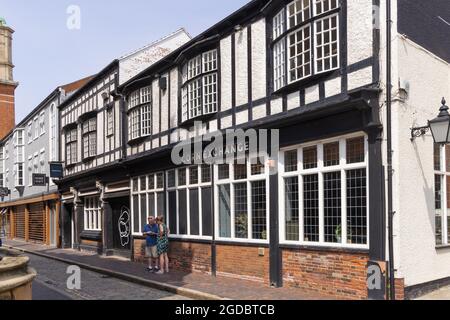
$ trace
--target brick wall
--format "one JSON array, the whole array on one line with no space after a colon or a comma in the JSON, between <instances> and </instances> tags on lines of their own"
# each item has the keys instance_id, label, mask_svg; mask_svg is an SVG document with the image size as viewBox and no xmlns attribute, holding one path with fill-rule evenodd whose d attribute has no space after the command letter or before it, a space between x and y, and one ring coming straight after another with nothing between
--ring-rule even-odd
<instances>
[{"instance_id":1,"label":"brick wall","mask_svg":"<svg viewBox=\"0 0 450 320\"><path fill-rule=\"evenodd\" d=\"M282 249L283 263L283 280L285 286L307 289L323 294L344 299L367 299L366 270L368 260L368 255L363 253L351 253L320 251L314 251L290 249Z\"/></svg>"},{"instance_id":2,"label":"brick wall","mask_svg":"<svg viewBox=\"0 0 450 320\"><path fill-rule=\"evenodd\" d=\"M211 273L211 248L210 244L197 243L170 241L169 254L170 267L179 270L187 272L198 272ZM141 239L134 239L134 261L141 262L145 262L145 240Z\"/></svg>"},{"instance_id":3,"label":"brick wall","mask_svg":"<svg viewBox=\"0 0 450 320\"><path fill-rule=\"evenodd\" d=\"M264 256L259 256L259 248L255 247L250 247L230 245L217 245L216 250L217 262L217 274L220 275L246 279L256 281L263 282L269 285L270 274L269 257L269 248L264 248Z\"/></svg>"},{"instance_id":4,"label":"brick wall","mask_svg":"<svg viewBox=\"0 0 450 320\"><path fill-rule=\"evenodd\" d=\"M13 86L0 83L0 139L2 139L14 128L15 124L14 94L15 87Z\"/></svg>"}]
</instances>

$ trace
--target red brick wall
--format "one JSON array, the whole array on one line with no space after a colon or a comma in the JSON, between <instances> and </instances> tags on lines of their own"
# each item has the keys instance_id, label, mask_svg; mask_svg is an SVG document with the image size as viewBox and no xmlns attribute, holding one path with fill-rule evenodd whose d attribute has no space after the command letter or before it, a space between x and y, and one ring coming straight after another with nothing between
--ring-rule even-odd
<instances>
[{"instance_id":1,"label":"red brick wall","mask_svg":"<svg viewBox=\"0 0 450 320\"><path fill-rule=\"evenodd\" d=\"M2 84L0 82L0 139L2 139L14 128L15 124L15 119L14 98L14 92L15 88L14 86Z\"/></svg>"},{"instance_id":2,"label":"red brick wall","mask_svg":"<svg viewBox=\"0 0 450 320\"><path fill-rule=\"evenodd\" d=\"M194 243L186 242L170 241L169 255L170 267L187 272L200 272L211 273L211 244ZM134 239L134 261L144 262L145 258L145 240L139 239Z\"/></svg>"},{"instance_id":3,"label":"red brick wall","mask_svg":"<svg viewBox=\"0 0 450 320\"><path fill-rule=\"evenodd\" d=\"M301 288L311 290L323 294L344 299L367 299L366 271L368 259L368 255L366 254L320 251L312 251L293 249L282 249L283 261L283 280L285 286Z\"/></svg>"},{"instance_id":4,"label":"red brick wall","mask_svg":"<svg viewBox=\"0 0 450 320\"><path fill-rule=\"evenodd\" d=\"M255 281L263 282L269 285L270 274L269 257L269 249L264 247L264 256L259 256L259 248L255 247L250 247L230 245L217 245L216 250L217 262L217 274L220 275L242 278Z\"/></svg>"},{"instance_id":5,"label":"red brick wall","mask_svg":"<svg viewBox=\"0 0 450 320\"><path fill-rule=\"evenodd\" d=\"M404 279L395 279L395 292L396 300L405 300L405 290Z\"/></svg>"}]
</instances>

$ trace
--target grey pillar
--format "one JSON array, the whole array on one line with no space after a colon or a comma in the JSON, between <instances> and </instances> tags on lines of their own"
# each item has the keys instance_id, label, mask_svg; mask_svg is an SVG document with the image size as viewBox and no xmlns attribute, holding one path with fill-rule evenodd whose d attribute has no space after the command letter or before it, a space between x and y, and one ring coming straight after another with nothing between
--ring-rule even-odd
<instances>
[{"instance_id":1,"label":"grey pillar","mask_svg":"<svg viewBox=\"0 0 450 320\"><path fill-rule=\"evenodd\" d=\"M113 245L113 214L111 204L108 202L103 202L103 220L102 218L103 227L102 225L103 231L102 235L103 237L103 254L106 255L112 255Z\"/></svg>"}]
</instances>

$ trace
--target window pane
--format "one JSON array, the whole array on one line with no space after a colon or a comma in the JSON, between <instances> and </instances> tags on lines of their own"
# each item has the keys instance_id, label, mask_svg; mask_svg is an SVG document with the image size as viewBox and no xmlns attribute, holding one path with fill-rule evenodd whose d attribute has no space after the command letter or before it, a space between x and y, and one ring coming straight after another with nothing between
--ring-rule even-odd
<instances>
[{"instance_id":1,"label":"window pane","mask_svg":"<svg viewBox=\"0 0 450 320\"><path fill-rule=\"evenodd\" d=\"M443 245L442 228L442 218L443 214L442 205L442 180L441 176L437 175L435 175L435 224L436 240L436 244L439 245Z\"/></svg>"},{"instance_id":2,"label":"window pane","mask_svg":"<svg viewBox=\"0 0 450 320\"><path fill-rule=\"evenodd\" d=\"M149 193L148 196L148 205L149 207L148 212L148 216L153 216L154 218L157 214L155 206L155 194L153 193Z\"/></svg>"},{"instance_id":3,"label":"window pane","mask_svg":"<svg viewBox=\"0 0 450 320\"><path fill-rule=\"evenodd\" d=\"M367 244L367 194L366 187L367 189L366 169L360 169L358 170L352 170L347 172L347 242L354 244Z\"/></svg>"},{"instance_id":4,"label":"window pane","mask_svg":"<svg viewBox=\"0 0 450 320\"><path fill-rule=\"evenodd\" d=\"M211 182L211 169L210 165L204 164L201 167L201 172L202 180L201 178L202 183L206 183Z\"/></svg>"},{"instance_id":5,"label":"window pane","mask_svg":"<svg viewBox=\"0 0 450 320\"><path fill-rule=\"evenodd\" d=\"M286 50L285 37L275 44L273 48L274 70L274 90L276 91L285 86L285 68L286 58L285 54Z\"/></svg>"},{"instance_id":6,"label":"window pane","mask_svg":"<svg viewBox=\"0 0 450 320\"><path fill-rule=\"evenodd\" d=\"M213 113L217 112L217 102L218 98L217 91L217 73L212 73L214 74L210 74L203 77L203 106L204 110L203 113L206 114Z\"/></svg>"},{"instance_id":7,"label":"window pane","mask_svg":"<svg viewBox=\"0 0 450 320\"><path fill-rule=\"evenodd\" d=\"M288 64L289 76L289 82L293 82L304 78L311 75L311 27L308 25L297 31L296 31L288 36L288 52L289 60Z\"/></svg>"},{"instance_id":8,"label":"window pane","mask_svg":"<svg viewBox=\"0 0 450 320\"><path fill-rule=\"evenodd\" d=\"M347 142L347 164L359 163L365 161L365 154L364 137L358 137L360 138L348 139Z\"/></svg>"},{"instance_id":9,"label":"window pane","mask_svg":"<svg viewBox=\"0 0 450 320\"><path fill-rule=\"evenodd\" d=\"M184 190L179 190L178 193L178 200L179 220L179 234L182 235L186 235L187 233L187 196L185 188Z\"/></svg>"},{"instance_id":10,"label":"window pane","mask_svg":"<svg viewBox=\"0 0 450 320\"><path fill-rule=\"evenodd\" d=\"M194 167L190 167L189 170L189 175L190 173L189 180L189 184L198 184L198 167L196 166Z\"/></svg>"},{"instance_id":11,"label":"window pane","mask_svg":"<svg viewBox=\"0 0 450 320\"><path fill-rule=\"evenodd\" d=\"M247 182L234 185L235 191L234 189L235 219L235 238L248 238L248 224L247 191Z\"/></svg>"},{"instance_id":12,"label":"window pane","mask_svg":"<svg viewBox=\"0 0 450 320\"><path fill-rule=\"evenodd\" d=\"M156 175L157 181L157 189L161 189L164 188L164 173L159 173Z\"/></svg>"},{"instance_id":13,"label":"window pane","mask_svg":"<svg viewBox=\"0 0 450 320\"><path fill-rule=\"evenodd\" d=\"M246 179L247 177L247 165L246 163L244 164L235 164L234 167L234 178L235 180L239 180Z\"/></svg>"},{"instance_id":14,"label":"window pane","mask_svg":"<svg viewBox=\"0 0 450 320\"><path fill-rule=\"evenodd\" d=\"M266 183L264 179L263 181L251 182L252 194L252 239L260 239L267 240L266 211Z\"/></svg>"},{"instance_id":15,"label":"window pane","mask_svg":"<svg viewBox=\"0 0 450 320\"><path fill-rule=\"evenodd\" d=\"M218 167L218 178L221 180L229 179L229 164L220 164Z\"/></svg>"},{"instance_id":16,"label":"window pane","mask_svg":"<svg viewBox=\"0 0 450 320\"><path fill-rule=\"evenodd\" d=\"M310 1L308 0L297 0L288 5L288 14L289 28L291 28L309 19L310 17Z\"/></svg>"},{"instance_id":17,"label":"window pane","mask_svg":"<svg viewBox=\"0 0 450 320\"><path fill-rule=\"evenodd\" d=\"M172 234L177 234L177 210L176 195L176 191L170 191L168 194L168 205L169 225L169 230L170 228Z\"/></svg>"},{"instance_id":18,"label":"window pane","mask_svg":"<svg viewBox=\"0 0 450 320\"><path fill-rule=\"evenodd\" d=\"M155 181L154 177L156 177L152 174L148 176L148 188L149 190L153 190L155 187Z\"/></svg>"},{"instance_id":19,"label":"window pane","mask_svg":"<svg viewBox=\"0 0 450 320\"><path fill-rule=\"evenodd\" d=\"M264 174L265 170L264 164L262 162L261 164L261 159L257 158L259 159L253 159L251 165L251 175L257 175Z\"/></svg>"},{"instance_id":20,"label":"window pane","mask_svg":"<svg viewBox=\"0 0 450 320\"><path fill-rule=\"evenodd\" d=\"M324 144L324 166L326 167L339 165L340 161L339 145L339 142L334 143Z\"/></svg>"},{"instance_id":21,"label":"window pane","mask_svg":"<svg viewBox=\"0 0 450 320\"><path fill-rule=\"evenodd\" d=\"M341 206L341 172L325 173L324 176L324 226L325 242L335 243L339 243L342 241Z\"/></svg>"},{"instance_id":22,"label":"window pane","mask_svg":"<svg viewBox=\"0 0 450 320\"><path fill-rule=\"evenodd\" d=\"M140 216L139 205L139 199L138 195L134 195L133 198L133 217L134 231L135 233L139 233L140 231L139 214Z\"/></svg>"},{"instance_id":23,"label":"window pane","mask_svg":"<svg viewBox=\"0 0 450 320\"><path fill-rule=\"evenodd\" d=\"M164 194L163 192L159 192L158 194L157 192L157 208L156 215L159 216L163 216L166 220L167 218L167 213L166 215L165 205L164 200L165 202ZM174 230L176 230L175 228Z\"/></svg>"},{"instance_id":24,"label":"window pane","mask_svg":"<svg viewBox=\"0 0 450 320\"><path fill-rule=\"evenodd\" d=\"M140 189L141 191L146 190L146 177L144 176L145 177L141 177L140 180Z\"/></svg>"},{"instance_id":25,"label":"window pane","mask_svg":"<svg viewBox=\"0 0 450 320\"><path fill-rule=\"evenodd\" d=\"M142 194L141 196L140 194L141 210L140 208L141 219L141 223L142 227L147 224L147 203L146 194Z\"/></svg>"},{"instance_id":26,"label":"window pane","mask_svg":"<svg viewBox=\"0 0 450 320\"><path fill-rule=\"evenodd\" d=\"M181 186L185 186L186 184L186 168L181 168L183 169L178 169L178 185Z\"/></svg>"},{"instance_id":27,"label":"window pane","mask_svg":"<svg viewBox=\"0 0 450 320\"><path fill-rule=\"evenodd\" d=\"M136 177L132 182L133 192L138 192L139 189L137 188L139 187L138 183L138 179Z\"/></svg>"},{"instance_id":28,"label":"window pane","mask_svg":"<svg viewBox=\"0 0 450 320\"><path fill-rule=\"evenodd\" d=\"M438 144L434 144L434 170L437 171L441 171L441 146Z\"/></svg>"},{"instance_id":29,"label":"window pane","mask_svg":"<svg viewBox=\"0 0 450 320\"><path fill-rule=\"evenodd\" d=\"M285 157L285 162L284 166L285 168L285 172L294 172L298 170L298 154L297 150L291 150L293 151L288 151L284 153Z\"/></svg>"},{"instance_id":30,"label":"window pane","mask_svg":"<svg viewBox=\"0 0 450 320\"><path fill-rule=\"evenodd\" d=\"M312 147L311 147L303 149L303 166L305 170L310 169L317 168L318 157L317 156L317 148L318 147L314 146Z\"/></svg>"},{"instance_id":31,"label":"window pane","mask_svg":"<svg viewBox=\"0 0 450 320\"><path fill-rule=\"evenodd\" d=\"M299 236L299 185L298 177L294 177L290 178L285 178L285 222L286 236L286 240L291 241L297 241L300 239Z\"/></svg>"},{"instance_id":32,"label":"window pane","mask_svg":"<svg viewBox=\"0 0 450 320\"><path fill-rule=\"evenodd\" d=\"M199 192L197 188L189 190L190 210L190 235L200 235L199 226Z\"/></svg>"},{"instance_id":33,"label":"window pane","mask_svg":"<svg viewBox=\"0 0 450 320\"><path fill-rule=\"evenodd\" d=\"M338 64L339 47L338 42L338 25L337 16L332 16L320 20L316 22L316 35L317 39L316 44L316 67L318 72L328 71L339 67Z\"/></svg>"},{"instance_id":34,"label":"window pane","mask_svg":"<svg viewBox=\"0 0 450 320\"><path fill-rule=\"evenodd\" d=\"M319 194L318 175L316 174L314 175L308 175L303 177L304 218L304 237L306 242L319 242Z\"/></svg>"},{"instance_id":35,"label":"window pane","mask_svg":"<svg viewBox=\"0 0 450 320\"><path fill-rule=\"evenodd\" d=\"M213 212L211 208L211 192L212 188L210 187L205 187L207 188L202 188L202 228L203 236L211 236L212 234L212 222Z\"/></svg>"},{"instance_id":36,"label":"window pane","mask_svg":"<svg viewBox=\"0 0 450 320\"><path fill-rule=\"evenodd\" d=\"M175 170L172 170L168 172L168 187L170 188L175 187L176 182L175 179Z\"/></svg>"},{"instance_id":37,"label":"window pane","mask_svg":"<svg viewBox=\"0 0 450 320\"><path fill-rule=\"evenodd\" d=\"M219 233L220 237L227 238L231 238L231 225L230 190L230 185L220 185L219 188Z\"/></svg>"},{"instance_id":38,"label":"window pane","mask_svg":"<svg viewBox=\"0 0 450 320\"><path fill-rule=\"evenodd\" d=\"M445 154L446 168L446 172L450 172L450 146L446 145L445 148Z\"/></svg>"}]
</instances>

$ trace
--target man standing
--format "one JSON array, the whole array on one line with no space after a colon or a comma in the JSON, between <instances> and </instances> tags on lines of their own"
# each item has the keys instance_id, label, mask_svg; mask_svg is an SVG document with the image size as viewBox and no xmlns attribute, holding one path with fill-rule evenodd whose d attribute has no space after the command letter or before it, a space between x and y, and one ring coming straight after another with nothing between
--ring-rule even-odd
<instances>
[{"instance_id":1,"label":"man standing","mask_svg":"<svg viewBox=\"0 0 450 320\"><path fill-rule=\"evenodd\" d=\"M148 260L148 266L147 271L150 272L155 271L155 272L159 271L158 260L159 257L157 251L157 238L159 230L154 217L148 216L148 224L144 228L144 236L146 236L146 242L145 255ZM155 268L152 268L154 264Z\"/></svg>"}]
</instances>

